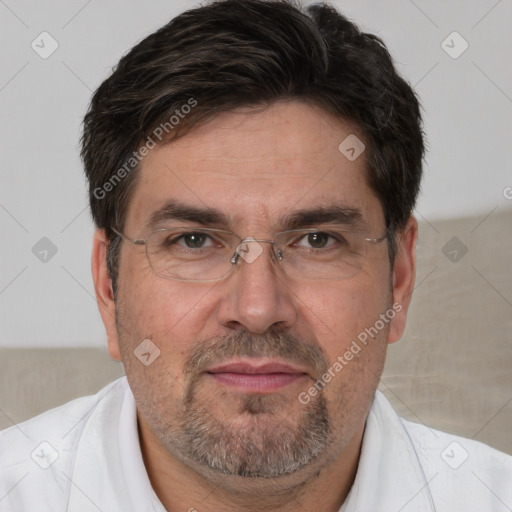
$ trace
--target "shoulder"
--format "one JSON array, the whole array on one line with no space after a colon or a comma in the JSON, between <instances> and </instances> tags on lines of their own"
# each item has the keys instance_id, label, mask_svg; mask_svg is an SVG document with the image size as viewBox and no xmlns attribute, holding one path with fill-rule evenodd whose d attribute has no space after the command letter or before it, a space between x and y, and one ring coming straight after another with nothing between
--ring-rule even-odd
<instances>
[{"instance_id":1,"label":"shoulder","mask_svg":"<svg viewBox=\"0 0 512 512\"><path fill-rule=\"evenodd\" d=\"M497 450L481 442L429 428L423 425L408 421L401 418L401 422L413 445L421 463L433 471L438 471L447 485L451 482L466 483L470 487L483 487L487 485L499 495L508 497L508 502L512 507L512 456Z\"/></svg>"},{"instance_id":2,"label":"shoulder","mask_svg":"<svg viewBox=\"0 0 512 512\"><path fill-rule=\"evenodd\" d=\"M477 441L440 431L421 424L405 420L389 410L387 414L394 414L398 421L396 424L401 436L405 437L413 448L418 464L425 476L432 498L437 510L510 510L512 506L512 456ZM381 393L376 400L382 409L392 408Z\"/></svg>"},{"instance_id":3,"label":"shoulder","mask_svg":"<svg viewBox=\"0 0 512 512\"><path fill-rule=\"evenodd\" d=\"M123 397L129 387L124 376L105 387L95 395L79 398L0 432L0 512L33 506L40 510L49 510L60 505L60 500L64 499L70 484L69 476L72 472L76 450L85 429L91 427L90 417L103 418L112 416L123 401ZM98 428L98 421L93 421L92 428Z\"/></svg>"},{"instance_id":4,"label":"shoulder","mask_svg":"<svg viewBox=\"0 0 512 512\"><path fill-rule=\"evenodd\" d=\"M19 424L14 425L0 432L0 445L2 449L2 464L6 459L6 454L16 455L20 448L33 446L33 442L54 440L58 445L71 444L79 436L88 418L98 407L105 408L110 408L112 404L118 401L125 393L128 388L126 377L122 377L104 387L97 394L79 398L43 413Z\"/></svg>"}]
</instances>

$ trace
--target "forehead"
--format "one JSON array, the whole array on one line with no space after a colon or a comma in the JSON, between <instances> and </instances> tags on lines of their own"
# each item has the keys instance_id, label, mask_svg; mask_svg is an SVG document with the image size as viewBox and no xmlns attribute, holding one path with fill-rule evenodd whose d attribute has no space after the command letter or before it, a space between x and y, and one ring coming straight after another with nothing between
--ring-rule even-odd
<instances>
[{"instance_id":1,"label":"forehead","mask_svg":"<svg viewBox=\"0 0 512 512\"><path fill-rule=\"evenodd\" d=\"M381 227L383 217L379 201L366 183L366 165L364 152L354 160L349 159L338 147L349 137L363 139L357 128L349 123L337 120L320 108L298 102L281 102L266 108L241 110L219 114L210 121L170 144L158 146L149 153L141 163L139 178L128 208L125 229L139 231L145 227L156 212L166 204L173 201L201 208L214 208L225 214L230 228L279 228L280 218L289 217L296 210L335 206L361 211L363 222L370 226Z\"/></svg>"}]
</instances>

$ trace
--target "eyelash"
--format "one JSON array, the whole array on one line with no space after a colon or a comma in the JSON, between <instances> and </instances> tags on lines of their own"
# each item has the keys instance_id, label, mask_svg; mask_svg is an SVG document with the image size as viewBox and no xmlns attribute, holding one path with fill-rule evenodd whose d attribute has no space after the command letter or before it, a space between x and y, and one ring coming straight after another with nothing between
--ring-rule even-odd
<instances>
[{"instance_id":1,"label":"eyelash","mask_svg":"<svg viewBox=\"0 0 512 512\"><path fill-rule=\"evenodd\" d=\"M327 235L328 239L332 239L341 244L346 244L347 242L341 235L332 233L327 231L312 231L304 234L299 238L292 242L294 245L299 243L303 240L309 235ZM174 244L177 244L188 236L193 235L203 235L214 243L215 241L212 236L200 231L191 231L189 232L183 233L171 239L165 239L165 246L167 247ZM206 247L192 248L183 246L185 249L190 250L197 252ZM332 242L325 247L330 247L333 245ZM311 249L315 249L312 246Z\"/></svg>"}]
</instances>

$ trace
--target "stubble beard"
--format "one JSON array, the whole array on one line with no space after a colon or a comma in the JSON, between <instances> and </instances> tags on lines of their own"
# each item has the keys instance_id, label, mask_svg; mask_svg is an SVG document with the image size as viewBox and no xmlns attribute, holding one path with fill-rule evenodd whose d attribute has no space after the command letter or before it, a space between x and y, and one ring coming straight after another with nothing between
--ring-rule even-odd
<instances>
[{"instance_id":1,"label":"stubble beard","mask_svg":"<svg viewBox=\"0 0 512 512\"><path fill-rule=\"evenodd\" d=\"M273 478L293 473L308 465L325 450L329 442L330 422L325 398L320 393L316 400L304 405L297 416L283 418L281 412L286 407L288 399L281 395L257 396L246 396L237 403L238 417L243 416L243 429L239 424L217 418L212 410L212 402L200 400L192 387L187 394L183 417L179 420L178 432L173 435L173 439L168 439L178 450L182 456L221 474L246 477Z\"/></svg>"},{"instance_id":2,"label":"stubble beard","mask_svg":"<svg viewBox=\"0 0 512 512\"><path fill-rule=\"evenodd\" d=\"M247 333L237 333L228 338L199 342L188 358L185 371L189 378L181 405L174 418L173 428L163 424L158 436L165 445L179 453L181 459L191 461L220 474L247 477L272 478L293 473L306 466L325 451L329 443L332 427L325 397L320 393L307 404L301 404L295 395L276 393L265 395L250 394L242 395L216 392L212 394L203 370L213 363L238 356L253 357L277 357L306 364L319 376L324 371L327 365L324 355L319 348L304 343L287 333L270 331L266 336L257 336ZM222 418L221 404L229 404L231 417ZM233 407L237 411L233 417Z\"/></svg>"}]
</instances>

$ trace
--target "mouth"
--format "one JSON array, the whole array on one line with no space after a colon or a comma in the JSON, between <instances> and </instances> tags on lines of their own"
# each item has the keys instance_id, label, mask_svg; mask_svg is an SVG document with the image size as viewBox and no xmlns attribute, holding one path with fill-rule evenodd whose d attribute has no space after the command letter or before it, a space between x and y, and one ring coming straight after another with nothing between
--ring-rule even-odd
<instances>
[{"instance_id":1,"label":"mouth","mask_svg":"<svg viewBox=\"0 0 512 512\"><path fill-rule=\"evenodd\" d=\"M282 362L269 360L247 360L245 361L236 361L227 363L208 369L206 373L217 384L229 387L235 390L246 393L258 393L262 394L275 392L309 377L308 373L303 369Z\"/></svg>"}]
</instances>

